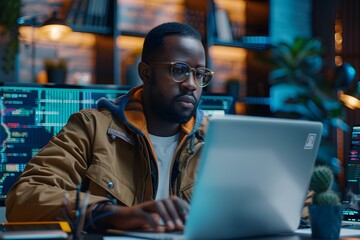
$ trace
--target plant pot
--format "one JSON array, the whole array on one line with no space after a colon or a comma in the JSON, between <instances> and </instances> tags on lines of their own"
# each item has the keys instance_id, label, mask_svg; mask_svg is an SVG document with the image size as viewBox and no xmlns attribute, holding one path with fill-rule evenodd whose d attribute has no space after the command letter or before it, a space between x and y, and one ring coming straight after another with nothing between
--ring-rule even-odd
<instances>
[{"instance_id":1,"label":"plant pot","mask_svg":"<svg viewBox=\"0 0 360 240\"><path fill-rule=\"evenodd\" d=\"M341 205L317 205L313 204L309 206L310 221L312 233L312 238L319 239L338 239L339 237L343 215L343 209Z\"/></svg>"},{"instance_id":2,"label":"plant pot","mask_svg":"<svg viewBox=\"0 0 360 240\"><path fill-rule=\"evenodd\" d=\"M46 69L48 81L50 83L65 83L66 77L66 69L60 68L56 68L52 69Z\"/></svg>"}]
</instances>

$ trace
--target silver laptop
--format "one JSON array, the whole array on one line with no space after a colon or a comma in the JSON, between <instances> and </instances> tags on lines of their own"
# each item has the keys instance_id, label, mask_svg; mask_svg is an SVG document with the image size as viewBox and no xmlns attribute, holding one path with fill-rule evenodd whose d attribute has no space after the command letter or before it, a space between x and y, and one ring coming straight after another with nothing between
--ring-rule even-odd
<instances>
[{"instance_id":1,"label":"silver laptop","mask_svg":"<svg viewBox=\"0 0 360 240\"><path fill-rule=\"evenodd\" d=\"M197 181L194 189L189 216L187 221L184 235L180 237L175 234L164 234L130 233L129 235L159 239L212 239L243 238L274 235L282 235L291 234L298 228L307 191L321 138L322 124L318 122L233 115L214 116L209 123L203 151L201 156Z\"/></svg>"}]
</instances>

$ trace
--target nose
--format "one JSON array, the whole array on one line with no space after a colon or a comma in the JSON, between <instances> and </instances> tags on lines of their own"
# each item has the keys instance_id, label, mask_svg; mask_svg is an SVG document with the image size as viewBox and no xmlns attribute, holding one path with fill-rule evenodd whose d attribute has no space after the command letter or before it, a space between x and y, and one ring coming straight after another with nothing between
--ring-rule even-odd
<instances>
[{"instance_id":1,"label":"nose","mask_svg":"<svg viewBox=\"0 0 360 240\"><path fill-rule=\"evenodd\" d=\"M197 86L195 76L194 78L195 74L195 70L193 69L191 69L190 73L187 79L186 79L181 83L181 87L182 86L187 89L192 91L196 90Z\"/></svg>"}]
</instances>

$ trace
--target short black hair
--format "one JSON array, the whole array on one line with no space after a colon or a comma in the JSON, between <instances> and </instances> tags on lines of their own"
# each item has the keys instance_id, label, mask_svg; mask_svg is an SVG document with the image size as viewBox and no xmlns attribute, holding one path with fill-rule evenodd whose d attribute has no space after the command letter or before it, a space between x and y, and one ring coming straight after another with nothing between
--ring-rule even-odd
<instances>
[{"instance_id":1,"label":"short black hair","mask_svg":"<svg viewBox=\"0 0 360 240\"><path fill-rule=\"evenodd\" d=\"M191 26L187 24L176 22L168 22L159 25L150 30L146 37L144 41L142 55L142 61L146 62L150 60L152 56L162 50L164 46L164 38L168 36L175 35L179 36L190 37L202 41L201 34Z\"/></svg>"}]
</instances>

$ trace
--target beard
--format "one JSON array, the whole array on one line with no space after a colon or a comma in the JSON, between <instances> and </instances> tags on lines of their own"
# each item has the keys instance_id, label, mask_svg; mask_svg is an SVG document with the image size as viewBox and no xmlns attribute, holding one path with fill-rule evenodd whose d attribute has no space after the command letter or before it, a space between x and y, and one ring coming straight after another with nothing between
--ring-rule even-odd
<instances>
[{"instance_id":1,"label":"beard","mask_svg":"<svg viewBox=\"0 0 360 240\"><path fill-rule=\"evenodd\" d=\"M172 123L176 123L183 124L189 121L196 113L199 103L198 99L194 96L193 92L189 92L181 93L173 97L169 102L165 96L161 91L157 91L156 86L156 80L155 76L152 76L150 87L153 102L151 106L151 109L153 113L160 117L160 118ZM177 106L177 99L185 95L189 95L193 97L196 101L192 110L189 114L185 109L181 109L181 107Z\"/></svg>"},{"instance_id":2,"label":"beard","mask_svg":"<svg viewBox=\"0 0 360 240\"><path fill-rule=\"evenodd\" d=\"M176 107L175 106L177 98L181 97L182 96L186 94L179 94L172 99L171 103L165 110L166 114L167 112L167 117L168 121L172 122L177 123L183 124L189 121L196 113L196 112L198 105L198 101L193 94L191 94L196 100L196 104L195 104L193 109L189 114L185 114L185 112L183 111L176 111Z\"/></svg>"}]
</instances>

